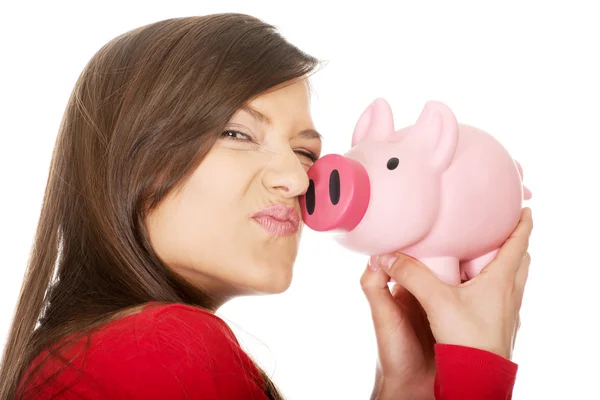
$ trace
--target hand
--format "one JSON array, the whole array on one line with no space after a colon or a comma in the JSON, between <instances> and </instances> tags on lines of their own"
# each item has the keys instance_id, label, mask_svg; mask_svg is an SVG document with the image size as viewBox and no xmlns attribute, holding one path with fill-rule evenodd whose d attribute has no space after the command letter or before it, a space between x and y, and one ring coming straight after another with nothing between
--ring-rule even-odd
<instances>
[{"instance_id":1,"label":"hand","mask_svg":"<svg viewBox=\"0 0 600 400\"><path fill-rule=\"evenodd\" d=\"M414 295L425 310L433 334L438 344L455 344L489 351L511 360L517 332L520 324L519 314L530 263L530 257L527 251L533 225L530 208L525 208L522 213L520 222L511 236L502 247L495 259L484 268L481 273L471 280L456 286L447 285L440 280L425 266L412 258L398 254L393 256L387 255L378 257L377 262L388 275ZM405 333L398 331L398 336Z\"/></svg>"},{"instance_id":2,"label":"hand","mask_svg":"<svg viewBox=\"0 0 600 400\"><path fill-rule=\"evenodd\" d=\"M395 284L390 292L388 285L390 277L374 264L375 259L373 257L361 279L361 285L370 306L376 334L379 354L377 368L376 383L372 395L372 399L401 399L422 400L434 398L433 387L435 375L434 339L425 312L413 295L400 285Z\"/></svg>"}]
</instances>

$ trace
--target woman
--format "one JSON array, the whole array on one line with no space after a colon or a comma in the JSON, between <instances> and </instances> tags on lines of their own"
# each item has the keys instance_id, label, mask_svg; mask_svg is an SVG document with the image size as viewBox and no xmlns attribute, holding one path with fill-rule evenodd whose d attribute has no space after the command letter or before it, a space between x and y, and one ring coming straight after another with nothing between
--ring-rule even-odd
<instances>
[{"instance_id":1,"label":"woman","mask_svg":"<svg viewBox=\"0 0 600 400\"><path fill-rule=\"evenodd\" d=\"M192 399L281 399L276 387L242 350L228 326L213 313L228 300L240 295L283 292L289 286L302 228L297 199L308 187L306 171L320 155L321 141L310 116L308 78L319 62L285 41L272 26L240 13L165 20L136 29L112 40L95 55L80 76L67 107L56 143L36 239L1 366L1 399L95 398ZM416 261L388 255L371 260L361 282L372 311L379 348L379 360L373 398L434 398L486 398L508 398L517 368L509 359L518 323L518 312L528 269L527 241L531 230L531 216L527 209L516 232L481 276L458 287L445 286ZM391 294L387 285L391 276L398 283Z\"/></svg>"}]
</instances>

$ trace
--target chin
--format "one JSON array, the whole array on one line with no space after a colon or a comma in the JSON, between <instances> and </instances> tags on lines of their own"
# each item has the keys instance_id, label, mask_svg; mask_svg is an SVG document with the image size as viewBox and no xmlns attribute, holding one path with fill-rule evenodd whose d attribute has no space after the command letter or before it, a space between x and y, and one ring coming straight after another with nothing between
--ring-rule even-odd
<instances>
[{"instance_id":1,"label":"chin","mask_svg":"<svg viewBox=\"0 0 600 400\"><path fill-rule=\"evenodd\" d=\"M285 263L283 266L282 264L276 265L268 265L265 269L263 265L262 268L257 266L257 268L260 272L256 273L252 287L258 294L279 294L285 292L291 285L293 274L293 264Z\"/></svg>"},{"instance_id":2,"label":"chin","mask_svg":"<svg viewBox=\"0 0 600 400\"><path fill-rule=\"evenodd\" d=\"M264 292L266 294L280 294L285 292L290 287L291 283L291 279L287 279L289 280L278 282L268 287L270 289Z\"/></svg>"}]
</instances>

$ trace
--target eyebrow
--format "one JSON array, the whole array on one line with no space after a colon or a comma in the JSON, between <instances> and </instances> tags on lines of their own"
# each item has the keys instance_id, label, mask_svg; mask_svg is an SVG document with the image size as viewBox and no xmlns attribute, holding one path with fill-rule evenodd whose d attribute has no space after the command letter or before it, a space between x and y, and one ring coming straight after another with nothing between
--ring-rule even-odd
<instances>
[{"instance_id":1,"label":"eyebrow","mask_svg":"<svg viewBox=\"0 0 600 400\"><path fill-rule=\"evenodd\" d=\"M298 136L309 139L312 139L323 140L323 136L320 133L313 129L306 129L308 130L303 130L298 133Z\"/></svg>"},{"instance_id":2,"label":"eyebrow","mask_svg":"<svg viewBox=\"0 0 600 400\"><path fill-rule=\"evenodd\" d=\"M242 105L241 109L251 115L257 122L262 123L267 125L271 125L272 123L271 119L267 116L259 111L245 104L246 105ZM313 129L307 129L299 132L297 136L303 137L309 139L315 139L322 140L323 136L320 133Z\"/></svg>"},{"instance_id":3,"label":"eyebrow","mask_svg":"<svg viewBox=\"0 0 600 400\"><path fill-rule=\"evenodd\" d=\"M264 124L270 125L272 122L270 118L264 114L256 110L245 104L241 108L241 109L249 114L257 121Z\"/></svg>"}]
</instances>

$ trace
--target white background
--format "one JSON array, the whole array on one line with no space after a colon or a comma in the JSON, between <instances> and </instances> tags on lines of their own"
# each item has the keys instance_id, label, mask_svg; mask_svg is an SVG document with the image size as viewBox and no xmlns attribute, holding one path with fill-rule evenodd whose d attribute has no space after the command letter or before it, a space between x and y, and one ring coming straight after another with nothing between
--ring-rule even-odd
<instances>
[{"instance_id":1,"label":"white background","mask_svg":"<svg viewBox=\"0 0 600 400\"><path fill-rule=\"evenodd\" d=\"M594 1L545 2L521 1L385 2L365 1L352 6L321 1L316 2L202 1L179 2L87 1L20 2L1 6L0 105L1 120L0 151L0 345L4 345L36 226L55 136L69 95L83 66L104 43L129 29L166 18L230 11L249 13L276 25L290 41L314 56L330 62L314 79L314 120L325 137L325 153L347 151L356 118L375 97L386 97L394 110L397 128L413 123L427 99L439 99L451 107L460 121L488 130L504 144L524 168L526 185L533 191L534 232L530 248L533 260L522 313L522 323L513 359L520 367L513 399L579 399L600 398L596 391L600 360L598 228L600 224L599 206L600 62L600 14ZM359 280L367 260L338 247L330 238L306 230L291 289L282 295L237 299L222 308L220 314L230 322L244 346L265 367L289 399L367 399L372 388L376 354L375 340L367 304L360 289Z\"/></svg>"}]
</instances>

